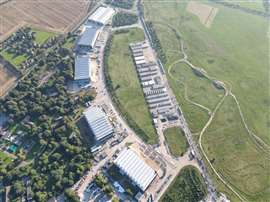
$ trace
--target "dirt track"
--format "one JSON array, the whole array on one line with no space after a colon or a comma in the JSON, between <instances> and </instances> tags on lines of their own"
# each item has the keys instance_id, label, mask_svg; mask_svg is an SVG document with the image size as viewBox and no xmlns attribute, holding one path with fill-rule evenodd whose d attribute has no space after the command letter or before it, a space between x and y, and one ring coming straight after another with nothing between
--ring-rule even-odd
<instances>
[{"instance_id":1,"label":"dirt track","mask_svg":"<svg viewBox=\"0 0 270 202\"><path fill-rule=\"evenodd\" d=\"M87 12L90 1L80 0L13 0L1 5L0 6L0 41L4 39L18 28L25 25L29 25L35 27L58 32L65 32L69 31L72 27L84 17Z\"/></svg>"}]
</instances>

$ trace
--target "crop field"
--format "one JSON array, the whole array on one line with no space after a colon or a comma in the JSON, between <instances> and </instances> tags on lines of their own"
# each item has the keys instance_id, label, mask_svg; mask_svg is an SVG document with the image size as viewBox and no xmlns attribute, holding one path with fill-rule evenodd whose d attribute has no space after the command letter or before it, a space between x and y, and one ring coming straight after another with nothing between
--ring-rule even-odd
<instances>
[{"instance_id":1,"label":"crop field","mask_svg":"<svg viewBox=\"0 0 270 202\"><path fill-rule=\"evenodd\" d=\"M4 94L5 94L8 89L13 85L17 78L16 74L12 72L12 71L0 64L0 97Z\"/></svg>"},{"instance_id":2,"label":"crop field","mask_svg":"<svg viewBox=\"0 0 270 202\"><path fill-rule=\"evenodd\" d=\"M267 34L268 28L267 18L250 14L241 10L232 9L218 4L204 3L216 8L218 12L212 22L211 27L207 27L201 23L199 17L186 10L188 2L179 1L153 2L144 0L144 10L146 19L152 22L167 58L165 66L170 85L176 95L177 101L181 106L190 127L195 136L201 135L202 147L212 166L235 191L248 201L266 201L270 196L269 188L270 184L269 179L269 150L270 146L269 130L270 124L267 113L270 106L269 93L268 44ZM238 201L236 195L219 180L217 180L217 187L219 191L226 193L229 198ZM187 62L183 62L185 52L187 56L187 60L196 67L204 69L209 78L196 75ZM213 80L218 80L224 83L226 90L216 88L213 84ZM207 129L202 131L212 114L213 118ZM181 41L184 47L181 48ZM159 13L158 18L155 14Z\"/></svg>"},{"instance_id":3,"label":"crop field","mask_svg":"<svg viewBox=\"0 0 270 202\"><path fill-rule=\"evenodd\" d=\"M181 156L187 151L188 145L187 141L184 134L181 130L180 128L176 127L172 128L169 128L164 131L164 135L169 147L171 153L175 156Z\"/></svg>"},{"instance_id":4,"label":"crop field","mask_svg":"<svg viewBox=\"0 0 270 202\"><path fill-rule=\"evenodd\" d=\"M128 122L133 121L143 132L146 137L141 137L149 143L156 143L157 139L157 135L152 123L152 119L145 100L144 97L133 61L131 53L129 49L129 44L135 42L144 40L144 34L142 30L138 29L131 29L126 33L115 34L113 37L111 48L108 59L108 71L111 81L112 81L113 95L118 101L117 106L122 114L126 114L126 119L129 119ZM143 134L138 133L139 136Z\"/></svg>"},{"instance_id":5,"label":"crop field","mask_svg":"<svg viewBox=\"0 0 270 202\"><path fill-rule=\"evenodd\" d=\"M80 0L76 1L67 1L63 0L47 1L21 0L13 0L4 4L0 5L0 20L1 24L0 35L0 40L2 40L14 32L20 27L25 26L30 26L40 28L57 32L66 32L72 28L78 22L84 17L88 9L89 5L89 1Z\"/></svg>"}]
</instances>

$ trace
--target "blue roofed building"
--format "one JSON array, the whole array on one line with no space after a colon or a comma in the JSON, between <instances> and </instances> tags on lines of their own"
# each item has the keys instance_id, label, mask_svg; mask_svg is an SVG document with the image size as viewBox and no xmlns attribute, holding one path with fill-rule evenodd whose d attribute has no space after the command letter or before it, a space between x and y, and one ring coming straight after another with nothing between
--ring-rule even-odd
<instances>
[{"instance_id":1,"label":"blue roofed building","mask_svg":"<svg viewBox=\"0 0 270 202\"><path fill-rule=\"evenodd\" d=\"M77 44L80 50L91 51L89 50L93 49L96 41L100 32L100 26L95 26L91 25L93 26L85 26L85 29L80 38Z\"/></svg>"},{"instance_id":2,"label":"blue roofed building","mask_svg":"<svg viewBox=\"0 0 270 202\"><path fill-rule=\"evenodd\" d=\"M75 63L74 80L80 85L78 86L82 86L89 85L91 82L91 68L90 63L91 63L89 55L85 54L87 55L77 55L75 59Z\"/></svg>"},{"instance_id":3,"label":"blue roofed building","mask_svg":"<svg viewBox=\"0 0 270 202\"><path fill-rule=\"evenodd\" d=\"M91 131L94 136L95 140L99 142L102 142L106 140L111 137L112 137L114 131L112 126L108 119L107 119L106 115L101 108L95 106L91 107L90 107L86 110L83 112L85 119L86 120Z\"/></svg>"}]
</instances>

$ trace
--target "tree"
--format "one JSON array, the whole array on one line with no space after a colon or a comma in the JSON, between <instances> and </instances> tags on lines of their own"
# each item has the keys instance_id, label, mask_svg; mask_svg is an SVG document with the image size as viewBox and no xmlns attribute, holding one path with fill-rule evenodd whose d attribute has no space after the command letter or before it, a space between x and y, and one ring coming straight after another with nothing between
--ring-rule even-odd
<instances>
[{"instance_id":1,"label":"tree","mask_svg":"<svg viewBox=\"0 0 270 202\"><path fill-rule=\"evenodd\" d=\"M65 199L66 197L67 201L72 202L80 202L79 197L75 194L73 190L69 189L66 189L64 193L65 195Z\"/></svg>"}]
</instances>

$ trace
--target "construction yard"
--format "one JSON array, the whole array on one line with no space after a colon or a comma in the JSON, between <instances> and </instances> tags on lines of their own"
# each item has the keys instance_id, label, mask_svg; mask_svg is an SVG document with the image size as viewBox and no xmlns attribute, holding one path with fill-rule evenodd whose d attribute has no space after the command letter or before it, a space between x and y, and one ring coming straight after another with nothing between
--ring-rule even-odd
<instances>
[{"instance_id":1,"label":"construction yard","mask_svg":"<svg viewBox=\"0 0 270 202\"><path fill-rule=\"evenodd\" d=\"M87 13L88 9L91 5L90 1L79 0L77 1L66 1L62 0L48 1L34 1L24 0L16 1L18 0L13 0L0 5L0 41L2 41L19 28L25 26L30 26L45 29L48 31L58 32L61 33L66 32L73 28Z\"/></svg>"}]
</instances>

